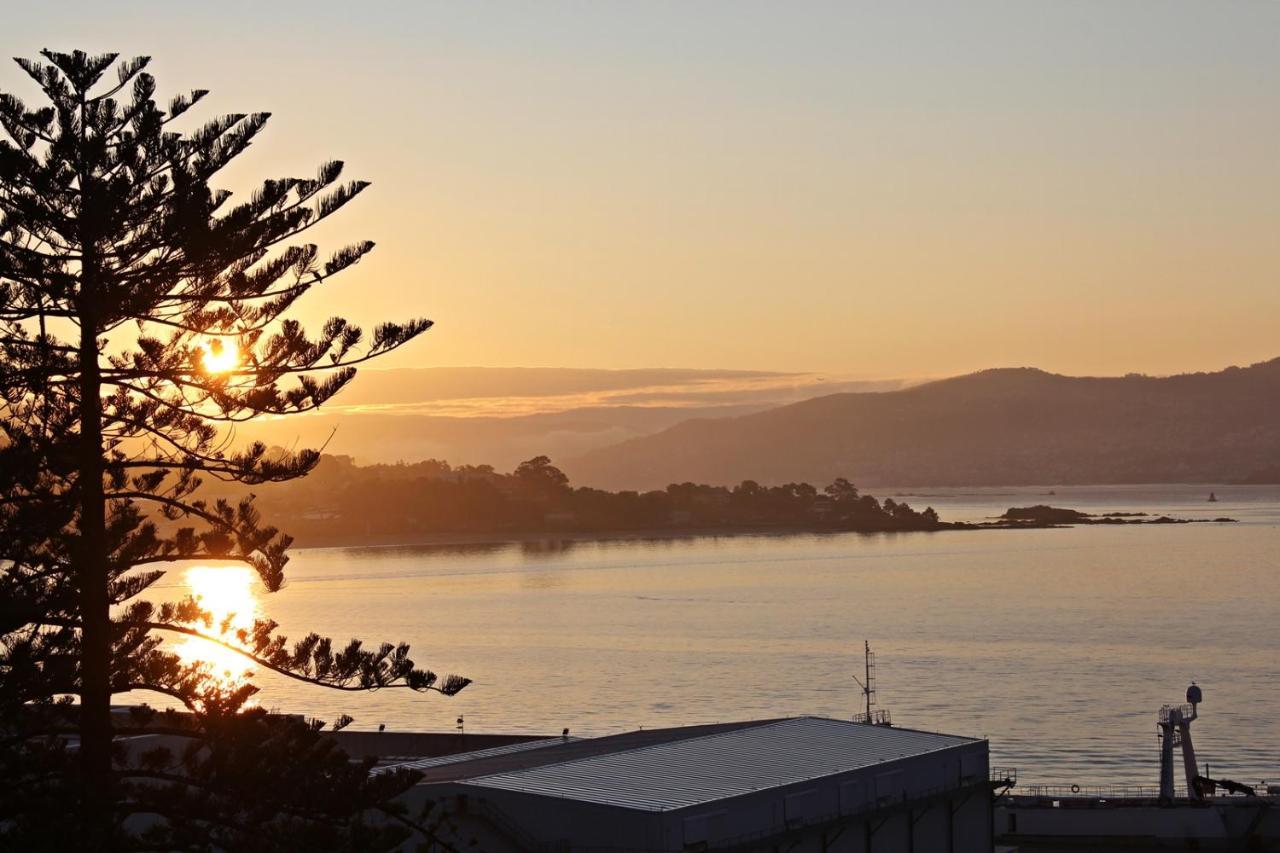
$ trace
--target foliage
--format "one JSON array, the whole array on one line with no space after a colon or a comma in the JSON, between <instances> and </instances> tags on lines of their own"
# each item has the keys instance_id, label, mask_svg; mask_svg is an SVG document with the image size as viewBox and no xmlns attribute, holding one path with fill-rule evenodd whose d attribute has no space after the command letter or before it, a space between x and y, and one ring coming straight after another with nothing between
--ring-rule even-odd
<instances>
[{"instance_id":1,"label":"foliage","mask_svg":"<svg viewBox=\"0 0 1280 853\"><path fill-rule=\"evenodd\" d=\"M370 334L336 316L312 336L286 314L299 298L365 257L374 244L357 242L323 258L303 234L354 199L367 184L343 179L343 163L326 162L313 178L271 178L240 201L210 182L259 135L269 117L263 113L222 116L183 133L176 122L207 94L198 89L159 106L147 60L44 51L44 61L16 60L43 93L43 104L30 108L11 93L0 98L0 243L0 744L0 831L11 844L65 846L268 849L286 837L292 846L374 849L391 843L385 822L374 826L362 816L412 782L407 777L373 776L332 749L316 724L250 710L251 684L223 682L161 645L164 634L209 636L272 671L330 689L399 688L454 695L469 682L416 667L405 645L344 645L313 635L291 644L268 619L231 634L194 600L155 602L141 597L176 564L189 561L242 563L252 567L270 592L281 588L291 538L261 520L250 493L233 500L205 498L206 479L253 486L301 477L317 465L318 451L271 455L261 444L230 451L219 429L256 416L301 413L320 407L354 377L355 365L399 348L430 328L426 319L379 325ZM111 715L111 696L146 690L185 705L181 719ZM142 752L123 736L162 736L163 744Z\"/></svg>"},{"instance_id":2,"label":"foliage","mask_svg":"<svg viewBox=\"0 0 1280 853\"><path fill-rule=\"evenodd\" d=\"M930 507L919 512L904 502L864 495L844 477L820 491L806 482L767 486L749 480L732 487L677 482L662 490L613 492L571 485L567 476L542 455L521 464L510 474L499 473L489 466L452 466L436 459L413 464L358 466L348 457L325 455L310 478L263 490L260 499L275 517L286 519L302 541L317 544L355 544L365 542L403 542L431 534L534 533L680 529L693 530L847 530L868 531L929 530L947 527Z\"/></svg>"}]
</instances>

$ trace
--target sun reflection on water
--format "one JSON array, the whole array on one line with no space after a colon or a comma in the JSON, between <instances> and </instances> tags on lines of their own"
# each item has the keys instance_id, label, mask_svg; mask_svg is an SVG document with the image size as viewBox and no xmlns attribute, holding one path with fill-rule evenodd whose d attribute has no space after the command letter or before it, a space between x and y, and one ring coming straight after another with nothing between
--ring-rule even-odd
<instances>
[{"instance_id":1,"label":"sun reflection on water","mask_svg":"<svg viewBox=\"0 0 1280 853\"><path fill-rule=\"evenodd\" d=\"M236 630L251 628L258 612L258 603L254 591L256 576L249 568L241 566L214 567L201 566L188 569L184 579L189 592L212 617L212 626L197 626L201 632L235 643ZM252 674L253 668L244 657L220 645L195 637L186 637L175 646L175 652L187 663L202 663L219 679L229 684L239 682Z\"/></svg>"}]
</instances>

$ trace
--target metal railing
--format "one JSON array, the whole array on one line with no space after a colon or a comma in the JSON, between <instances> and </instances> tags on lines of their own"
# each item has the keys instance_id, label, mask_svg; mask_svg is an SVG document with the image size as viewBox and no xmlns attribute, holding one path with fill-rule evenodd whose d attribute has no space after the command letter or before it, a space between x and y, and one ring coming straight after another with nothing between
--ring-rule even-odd
<instances>
[{"instance_id":1,"label":"metal railing","mask_svg":"<svg viewBox=\"0 0 1280 853\"><path fill-rule=\"evenodd\" d=\"M1022 786L1018 795L1050 799L1158 799L1160 794L1159 786L1118 785L1046 784Z\"/></svg>"},{"instance_id":2,"label":"metal railing","mask_svg":"<svg viewBox=\"0 0 1280 853\"><path fill-rule=\"evenodd\" d=\"M1168 723L1176 710L1178 718L1183 720L1187 720L1191 718L1194 712L1193 706L1189 704L1181 705L1165 705L1160 708L1158 715L1159 722L1164 723Z\"/></svg>"},{"instance_id":3,"label":"metal railing","mask_svg":"<svg viewBox=\"0 0 1280 853\"><path fill-rule=\"evenodd\" d=\"M888 726L892 725L890 712L886 709L879 709L871 712L870 719L866 712L857 714L852 717L852 722L863 724L869 723L873 725Z\"/></svg>"}]
</instances>

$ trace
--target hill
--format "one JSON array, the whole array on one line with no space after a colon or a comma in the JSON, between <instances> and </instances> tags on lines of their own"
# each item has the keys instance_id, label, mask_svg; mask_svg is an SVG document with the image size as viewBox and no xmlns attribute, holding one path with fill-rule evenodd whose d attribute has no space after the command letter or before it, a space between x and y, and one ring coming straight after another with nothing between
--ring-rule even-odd
<instances>
[{"instance_id":1,"label":"hill","mask_svg":"<svg viewBox=\"0 0 1280 853\"><path fill-rule=\"evenodd\" d=\"M719 483L753 479L763 483L818 481L846 475L863 486L1085 484L1160 482L1222 482L1242 479L1280 459L1280 358L1248 367L1166 377L1131 375L1122 378L1068 377L1029 368L995 369L893 391L833 394L740 417L691 419L658 433L587 452L563 466L576 481L603 488L652 488L686 480Z\"/></svg>"},{"instance_id":2,"label":"hill","mask_svg":"<svg viewBox=\"0 0 1280 853\"><path fill-rule=\"evenodd\" d=\"M329 453L351 455L364 464L433 458L459 463L484 463L506 468L539 454L563 459L665 429L694 416L724 417L752 413L834 392L902 387L902 380L852 380L813 374L793 374L750 371L653 369L621 370L544 368L402 368L362 370L353 383L320 411L300 417L265 419L238 425L234 438L241 444L256 440L281 447L325 447Z\"/></svg>"}]
</instances>

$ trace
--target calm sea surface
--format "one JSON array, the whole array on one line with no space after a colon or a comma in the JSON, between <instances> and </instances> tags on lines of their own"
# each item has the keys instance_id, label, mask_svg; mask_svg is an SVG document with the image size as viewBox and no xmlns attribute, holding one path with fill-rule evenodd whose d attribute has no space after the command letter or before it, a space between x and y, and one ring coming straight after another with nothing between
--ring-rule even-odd
<instances>
[{"instance_id":1,"label":"calm sea surface","mask_svg":"<svg viewBox=\"0 0 1280 853\"><path fill-rule=\"evenodd\" d=\"M343 694L258 675L264 706L328 717L352 713L356 728L450 731L461 714L467 731L599 734L649 727L802 714L847 717L861 708L853 673L861 674L864 637L878 654L879 707L890 709L895 724L991 738L994 764L1016 766L1024 782L1156 784L1156 711L1164 703L1179 703L1191 679L1203 686L1202 718L1193 729L1198 750L1214 774L1246 781L1280 778L1280 487L1215 487L1221 502L1206 504L1207 487L1142 487L1039 489L915 489L894 495L953 520L981 519L1015 505L1043 502L1098 512L1130 509L1187 518L1229 515L1242 523L1015 531L764 536L470 546L299 550L294 555L285 589L258 602L288 632L409 641L421 666L470 676L476 682L454 699L395 690L368 695Z\"/></svg>"}]
</instances>

